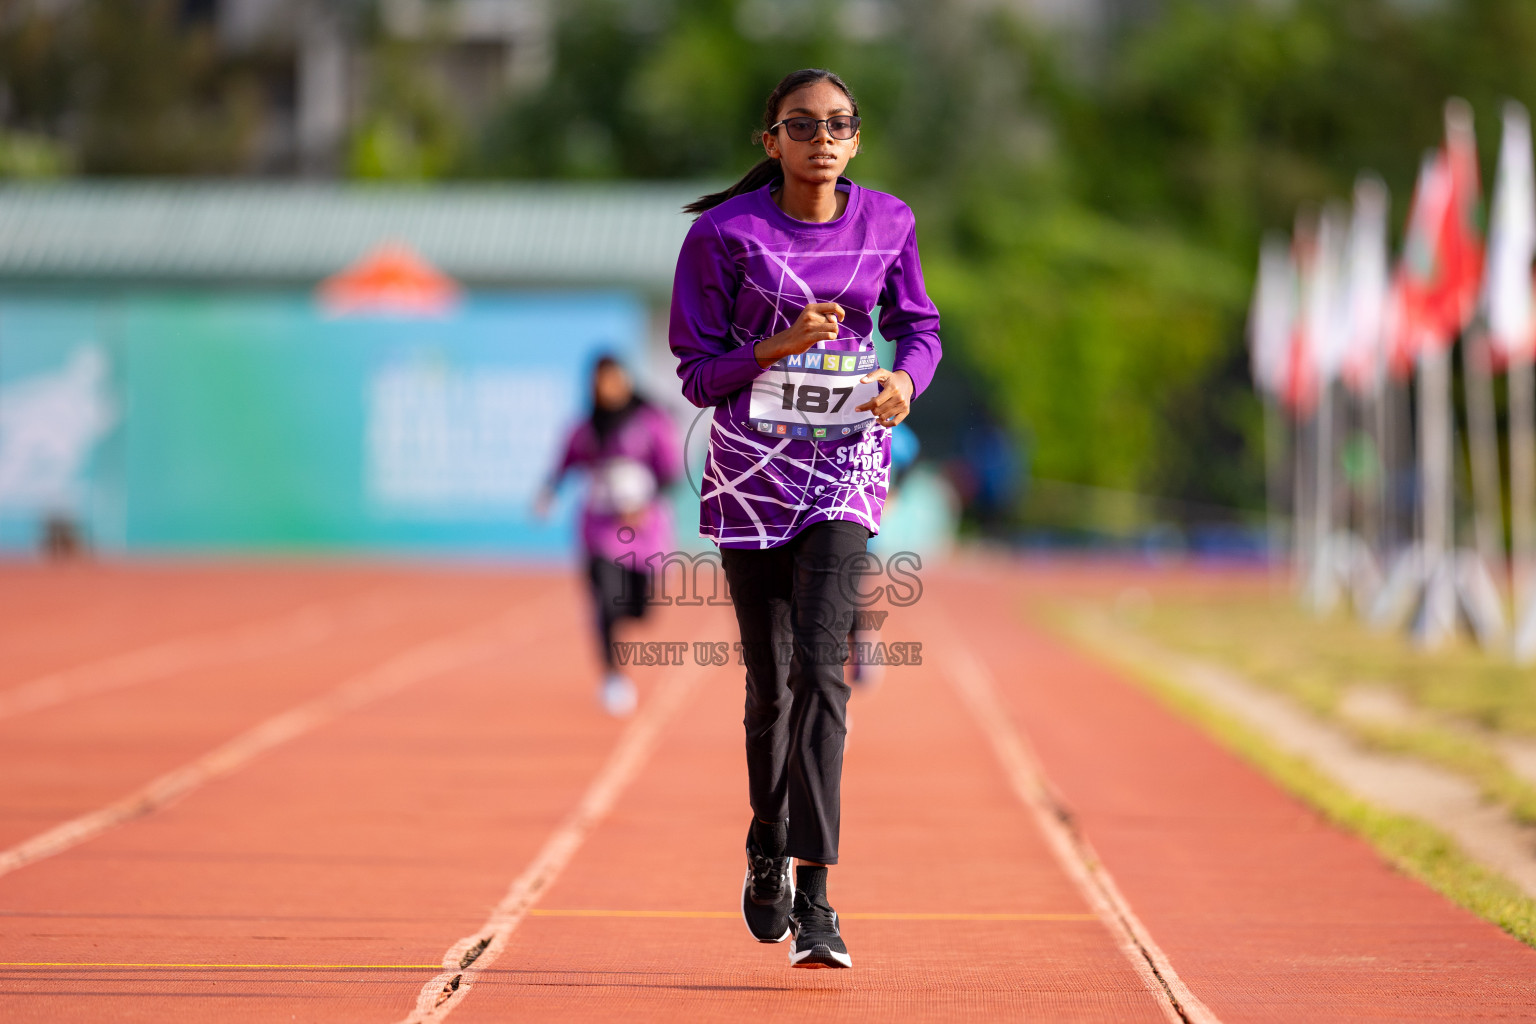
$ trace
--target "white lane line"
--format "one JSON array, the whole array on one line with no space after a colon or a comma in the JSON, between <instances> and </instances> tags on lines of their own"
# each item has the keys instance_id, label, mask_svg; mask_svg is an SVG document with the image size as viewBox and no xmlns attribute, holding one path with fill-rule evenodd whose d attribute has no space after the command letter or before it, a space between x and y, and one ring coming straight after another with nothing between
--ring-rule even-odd
<instances>
[{"instance_id":1,"label":"white lane line","mask_svg":"<svg viewBox=\"0 0 1536 1024\"><path fill-rule=\"evenodd\" d=\"M1187 987L1118 888L1106 867L1086 839L1074 826L1074 819L1061 798L1052 790L1036 755L1001 703L995 678L987 666L969 650L943 611L933 611L928 621L940 624L945 638L943 662L945 673L971 715L988 738L1015 793L1031 813L1055 857L1099 918L1103 921L1171 1024L1220 1024L1219 1018Z\"/></svg>"},{"instance_id":2,"label":"white lane line","mask_svg":"<svg viewBox=\"0 0 1536 1024\"><path fill-rule=\"evenodd\" d=\"M701 667L695 666L671 670L624 731L606 763L589 786L578 805L548 839L532 862L514 881L482 927L450 946L442 961L443 971L422 987L413 1010L403 1021L412 1024L441 1021L463 1002L481 971L491 966L505 950L515 929L567 866L593 829L601 822L653 753L662 730L705 672ZM469 966L460 966L475 949L480 950Z\"/></svg>"},{"instance_id":3,"label":"white lane line","mask_svg":"<svg viewBox=\"0 0 1536 1024\"><path fill-rule=\"evenodd\" d=\"M48 708L72 700L144 683L181 673L289 653L319 644L355 622L371 623L390 617L391 603L374 593L339 607L333 602L311 604L274 618L192 634L52 672L0 692L0 720Z\"/></svg>"},{"instance_id":4,"label":"white lane line","mask_svg":"<svg viewBox=\"0 0 1536 1024\"><path fill-rule=\"evenodd\" d=\"M0 876L87 842L121 824L155 812L211 781L231 774L264 753L320 727L345 714L425 680L489 659L516 641L534 635L537 625L522 607L476 625L412 647L351 678L327 692L264 721L196 759L164 775L111 804L75 818L0 852Z\"/></svg>"}]
</instances>

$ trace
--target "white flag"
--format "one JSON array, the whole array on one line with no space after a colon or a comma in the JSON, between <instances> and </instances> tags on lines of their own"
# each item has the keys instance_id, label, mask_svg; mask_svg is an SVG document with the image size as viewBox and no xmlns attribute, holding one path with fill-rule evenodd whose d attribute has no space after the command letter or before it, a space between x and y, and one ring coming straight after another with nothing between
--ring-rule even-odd
<instances>
[{"instance_id":1,"label":"white flag","mask_svg":"<svg viewBox=\"0 0 1536 1024\"><path fill-rule=\"evenodd\" d=\"M1536 179L1533 175L1531 130L1528 113L1520 103L1510 100L1504 108L1504 131L1490 229L1487 273L1484 286L1484 309L1492 343L1507 359L1532 359L1533 341L1532 264L1536 249Z\"/></svg>"},{"instance_id":2,"label":"white flag","mask_svg":"<svg viewBox=\"0 0 1536 1024\"><path fill-rule=\"evenodd\" d=\"M1343 210L1336 204L1330 204L1319 220L1314 256L1303 271L1303 314L1306 320L1306 332L1311 345L1317 376L1324 385L1336 379L1342 371L1348 338L1349 321L1343 278L1346 230Z\"/></svg>"},{"instance_id":3,"label":"white flag","mask_svg":"<svg viewBox=\"0 0 1536 1024\"><path fill-rule=\"evenodd\" d=\"M1284 392L1291 356L1290 349L1295 328L1297 277L1289 242L1279 236L1271 235L1265 239L1261 251L1259 269L1249 320L1249 336L1252 373L1256 385L1261 391L1278 396Z\"/></svg>"},{"instance_id":4,"label":"white flag","mask_svg":"<svg viewBox=\"0 0 1536 1024\"><path fill-rule=\"evenodd\" d=\"M1374 176L1363 176L1357 181L1348 247L1344 377L1349 386L1359 394L1375 394L1384 379L1385 361L1385 325L1388 303L1388 229L1389 201L1386 186Z\"/></svg>"}]
</instances>

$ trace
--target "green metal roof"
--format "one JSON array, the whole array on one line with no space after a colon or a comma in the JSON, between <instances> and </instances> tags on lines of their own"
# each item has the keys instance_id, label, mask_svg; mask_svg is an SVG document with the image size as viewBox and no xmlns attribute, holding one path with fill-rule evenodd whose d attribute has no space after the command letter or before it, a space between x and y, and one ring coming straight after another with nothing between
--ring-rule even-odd
<instances>
[{"instance_id":1,"label":"green metal roof","mask_svg":"<svg viewBox=\"0 0 1536 1024\"><path fill-rule=\"evenodd\" d=\"M691 220L679 208L707 189L695 184L531 184L400 186L302 183L108 182L0 185L0 282L312 283L345 267L382 242L404 242L454 279L478 285L627 285L659 290L669 289L677 252Z\"/></svg>"}]
</instances>

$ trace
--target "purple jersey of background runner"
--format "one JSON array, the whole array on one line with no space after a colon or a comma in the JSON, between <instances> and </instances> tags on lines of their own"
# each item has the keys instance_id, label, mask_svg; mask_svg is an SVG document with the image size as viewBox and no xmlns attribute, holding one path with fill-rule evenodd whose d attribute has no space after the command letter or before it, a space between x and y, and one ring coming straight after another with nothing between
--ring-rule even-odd
<instances>
[{"instance_id":1,"label":"purple jersey of background runner","mask_svg":"<svg viewBox=\"0 0 1536 1024\"><path fill-rule=\"evenodd\" d=\"M763 372L752 353L754 343L788 328L808 303L836 301L847 313L836 340L822 346L829 351L872 351L873 312L880 308L879 333L896 344L895 369L908 372L919 396L930 382L941 355L938 312L925 292L911 211L900 199L839 179L849 198L843 215L825 224L799 221L781 211L770 195L771 185L732 198L701 215L689 231L679 257L673 293L669 336L686 397L698 407L715 407L701 489L701 533L723 547L771 548L787 542L809 523L849 519L877 533L887 489L890 457L889 431L876 425L853 437L817 441L760 435L749 425L750 387Z\"/></svg>"},{"instance_id":2,"label":"purple jersey of background runner","mask_svg":"<svg viewBox=\"0 0 1536 1024\"><path fill-rule=\"evenodd\" d=\"M581 515L580 537L588 553L615 560L634 555L633 561L625 559L625 564L644 570L648 558L672 549L672 515L662 489L681 474L681 453L672 422L662 410L644 404L602 441L588 418L578 423L568 436L564 454L553 479L557 482L571 469L593 469L607 459L623 457L644 465L657 480L657 494L642 510L625 517L594 507L589 490Z\"/></svg>"}]
</instances>

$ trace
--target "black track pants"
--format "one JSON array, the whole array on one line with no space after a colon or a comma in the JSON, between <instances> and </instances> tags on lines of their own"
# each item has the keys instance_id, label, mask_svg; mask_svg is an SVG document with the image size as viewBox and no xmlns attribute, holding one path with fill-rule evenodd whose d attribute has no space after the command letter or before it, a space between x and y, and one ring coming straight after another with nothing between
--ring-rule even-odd
<instances>
[{"instance_id":1,"label":"black track pants","mask_svg":"<svg viewBox=\"0 0 1536 1024\"><path fill-rule=\"evenodd\" d=\"M617 622L625 618L643 618L646 611L648 579L645 573L630 569L624 565L598 555L590 555L588 561L588 571L594 607L598 638L605 667L610 673L618 669L613 648L614 630Z\"/></svg>"},{"instance_id":2,"label":"black track pants","mask_svg":"<svg viewBox=\"0 0 1536 1024\"><path fill-rule=\"evenodd\" d=\"M726 548L721 552L740 630L746 673L746 746L751 807L758 818L769 821L789 819L789 856L826 864L837 863L840 820L840 790L849 689L843 679L847 640L853 621L855 594L848 575L850 559L865 551L870 532L858 524L842 521L813 523L784 546L761 550Z\"/></svg>"}]
</instances>

